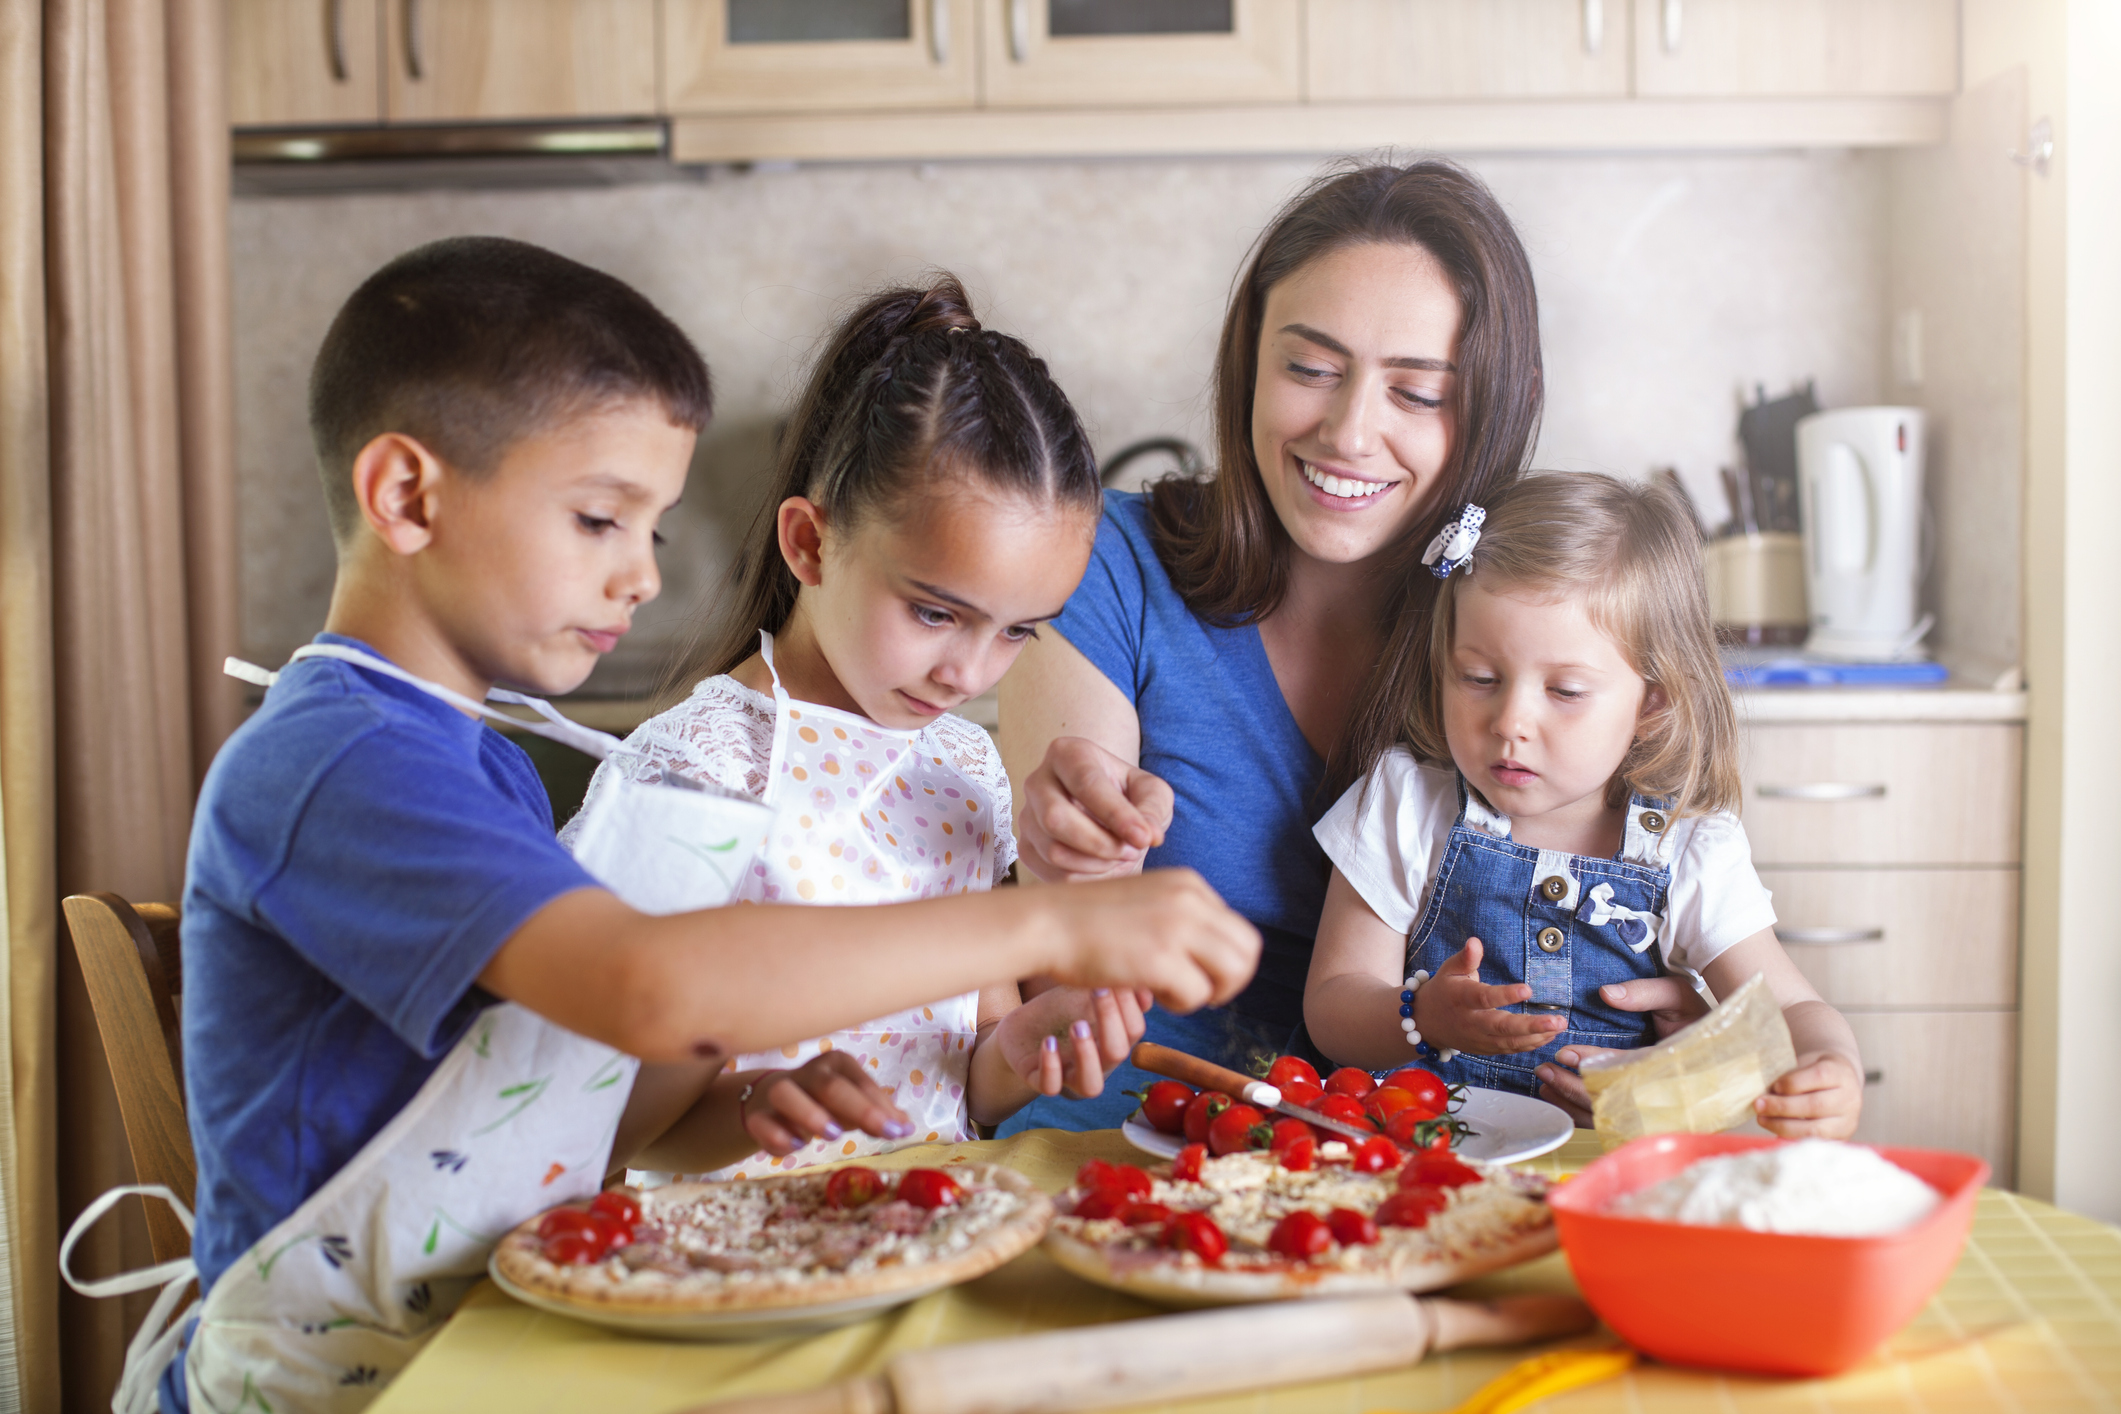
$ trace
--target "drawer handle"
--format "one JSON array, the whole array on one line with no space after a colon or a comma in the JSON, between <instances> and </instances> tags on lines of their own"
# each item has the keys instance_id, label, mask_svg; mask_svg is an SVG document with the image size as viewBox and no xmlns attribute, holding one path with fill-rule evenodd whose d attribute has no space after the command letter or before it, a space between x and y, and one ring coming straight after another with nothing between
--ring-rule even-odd
<instances>
[{"instance_id":1,"label":"drawer handle","mask_svg":"<svg viewBox=\"0 0 2121 1414\"><path fill-rule=\"evenodd\" d=\"M1669 54L1677 54L1681 48L1683 29L1683 15L1682 0L1661 0L1661 29L1662 49Z\"/></svg>"},{"instance_id":2,"label":"drawer handle","mask_svg":"<svg viewBox=\"0 0 2121 1414\"><path fill-rule=\"evenodd\" d=\"M326 24L330 75L335 82L347 82L349 75L343 21L343 0L326 0Z\"/></svg>"},{"instance_id":3,"label":"drawer handle","mask_svg":"<svg viewBox=\"0 0 2121 1414\"><path fill-rule=\"evenodd\" d=\"M421 35L419 0L404 0L404 54L407 77L413 81L424 81L424 65Z\"/></svg>"},{"instance_id":4,"label":"drawer handle","mask_svg":"<svg viewBox=\"0 0 2121 1414\"><path fill-rule=\"evenodd\" d=\"M1010 57L1014 63L1023 64L1029 60L1031 20L1030 0L1009 0L1009 11L1008 20Z\"/></svg>"},{"instance_id":5,"label":"drawer handle","mask_svg":"<svg viewBox=\"0 0 2121 1414\"><path fill-rule=\"evenodd\" d=\"M1866 1086L1882 1084L1885 1079L1885 1072L1881 1069L1867 1069L1864 1073L1864 1082Z\"/></svg>"},{"instance_id":6,"label":"drawer handle","mask_svg":"<svg viewBox=\"0 0 2121 1414\"><path fill-rule=\"evenodd\" d=\"M1582 15L1583 49L1587 55L1595 57L1601 52L1604 26L1604 11L1603 0L1582 0Z\"/></svg>"},{"instance_id":7,"label":"drawer handle","mask_svg":"<svg viewBox=\"0 0 2121 1414\"><path fill-rule=\"evenodd\" d=\"M929 17L931 55L934 65L944 65L948 64L950 41L949 18L949 0L930 0Z\"/></svg>"},{"instance_id":8,"label":"drawer handle","mask_svg":"<svg viewBox=\"0 0 2121 1414\"><path fill-rule=\"evenodd\" d=\"M1887 785L1880 783L1820 782L1794 785L1760 785L1756 791L1763 798L1797 800L1817 802L1834 802L1887 796Z\"/></svg>"},{"instance_id":9,"label":"drawer handle","mask_svg":"<svg viewBox=\"0 0 2121 1414\"><path fill-rule=\"evenodd\" d=\"M1811 928L1787 928L1777 927L1774 931L1777 939L1784 944L1812 946L1834 946L1882 942L1885 938L1885 931L1882 927L1860 928L1821 927Z\"/></svg>"}]
</instances>

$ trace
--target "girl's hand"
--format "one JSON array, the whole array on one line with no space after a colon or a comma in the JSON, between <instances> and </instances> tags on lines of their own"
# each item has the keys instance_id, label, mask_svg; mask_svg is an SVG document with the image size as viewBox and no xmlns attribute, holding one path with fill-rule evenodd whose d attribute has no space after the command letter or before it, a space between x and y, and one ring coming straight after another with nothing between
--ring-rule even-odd
<instances>
[{"instance_id":1,"label":"girl's hand","mask_svg":"<svg viewBox=\"0 0 2121 1414\"><path fill-rule=\"evenodd\" d=\"M1024 781L1022 809L1017 821L1021 857L1027 869L1044 881L1057 883L1138 873L1148 850L1161 842L1173 816L1174 796L1169 785L1153 774L1131 765L1085 737L1062 736L1051 741L1042 762Z\"/></svg>"},{"instance_id":2,"label":"girl's hand","mask_svg":"<svg viewBox=\"0 0 2121 1414\"><path fill-rule=\"evenodd\" d=\"M1568 1025L1565 1016L1512 1013L1499 1009L1531 998L1532 990L1527 984L1489 985L1478 980L1483 947L1479 938L1468 938L1460 952L1446 961L1415 993L1416 1024L1425 1043L1479 1055L1512 1054L1539 1049Z\"/></svg>"},{"instance_id":3,"label":"girl's hand","mask_svg":"<svg viewBox=\"0 0 2121 1414\"><path fill-rule=\"evenodd\" d=\"M763 1072L751 1080L749 1095L738 1103L744 1130L766 1151L780 1157L791 1153L813 1139L837 1139L851 1126L881 1138L902 1139L913 1133L907 1117L849 1054L828 1050L793 1070Z\"/></svg>"},{"instance_id":4,"label":"girl's hand","mask_svg":"<svg viewBox=\"0 0 2121 1414\"><path fill-rule=\"evenodd\" d=\"M1818 1051L1799 1056L1796 1067L1779 1078L1754 1105L1759 1124L1781 1138L1847 1139L1855 1132L1860 1115L1864 1085L1862 1073L1846 1056L1834 1051Z\"/></svg>"},{"instance_id":5,"label":"girl's hand","mask_svg":"<svg viewBox=\"0 0 2121 1414\"><path fill-rule=\"evenodd\" d=\"M1153 1002L1152 995L1132 989L1095 989L1055 986L1011 1010L997 1023L994 1039L1010 1069L1031 1089L1043 1095L1057 1095L1065 1088L1079 1097L1100 1095L1106 1072L1123 1062L1145 1031L1145 1012Z\"/></svg>"},{"instance_id":6,"label":"girl's hand","mask_svg":"<svg viewBox=\"0 0 2121 1414\"><path fill-rule=\"evenodd\" d=\"M1677 977L1661 976L1601 987L1602 1000L1619 1010L1650 1014L1656 1039L1662 1040L1708 1013L1708 1003L1693 988ZM1579 1074L1582 1063L1591 1056L1609 1053L1609 1048L1574 1046L1558 1051L1553 1061L1536 1068L1540 1082L1539 1097L1570 1113L1580 1128L1592 1126L1592 1102Z\"/></svg>"},{"instance_id":7,"label":"girl's hand","mask_svg":"<svg viewBox=\"0 0 2121 1414\"><path fill-rule=\"evenodd\" d=\"M1079 986L1136 987L1147 991L1166 1008L1182 1013L1228 1001L1252 979L1262 942L1256 928L1231 909L1194 870L1174 868L1068 888L1036 888L1005 891L1043 920L1053 944L1049 962L1026 970Z\"/></svg>"}]
</instances>

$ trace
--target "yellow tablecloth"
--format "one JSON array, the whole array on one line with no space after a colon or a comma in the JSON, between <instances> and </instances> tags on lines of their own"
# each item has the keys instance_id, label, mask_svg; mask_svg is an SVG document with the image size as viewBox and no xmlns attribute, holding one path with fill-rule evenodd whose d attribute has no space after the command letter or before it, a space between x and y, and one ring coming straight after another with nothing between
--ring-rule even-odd
<instances>
[{"instance_id":1,"label":"yellow tablecloth","mask_svg":"<svg viewBox=\"0 0 2121 1414\"><path fill-rule=\"evenodd\" d=\"M1982 1194L1969 1246L1942 1293L1877 1358L1833 1380L1781 1381L1720 1376L1644 1364L1620 1380L1563 1395L1538 1407L1562 1414L1680 1414L1684 1411L1802 1411L1806 1414L1944 1414L1949 1411L2121 1411L2121 1230L1993 1189ZM421 1414L491 1409L530 1414L546 1411L677 1411L723 1397L796 1390L879 1369L900 1350L1159 1314L1156 1308L1073 1278L1035 1251L983 1278L858 1324L807 1338L740 1344L682 1344L626 1337L527 1308L485 1283L374 1406L376 1414ZM1362 1414L1449 1409L1530 1350L1449 1352L1401 1372L1171 1406L1188 1414ZM1138 1158L1114 1130L1081 1135L1037 1130L1007 1141L903 1150L879 1165L937 1164L959 1155L1008 1164L1057 1193L1087 1157ZM1560 1253L1463 1288L1469 1295L1524 1290L1575 1291ZM1527 1166L1555 1173L1576 1170L1598 1155L1596 1142L1581 1132L1567 1147Z\"/></svg>"}]
</instances>

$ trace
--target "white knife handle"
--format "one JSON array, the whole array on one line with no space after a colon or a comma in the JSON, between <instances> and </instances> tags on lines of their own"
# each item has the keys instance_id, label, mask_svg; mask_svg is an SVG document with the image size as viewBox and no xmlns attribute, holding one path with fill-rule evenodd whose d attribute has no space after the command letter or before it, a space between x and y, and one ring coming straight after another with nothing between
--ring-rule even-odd
<instances>
[{"instance_id":1,"label":"white knife handle","mask_svg":"<svg viewBox=\"0 0 2121 1414\"><path fill-rule=\"evenodd\" d=\"M1264 1109L1271 1110L1280 1104L1283 1098L1278 1088L1263 1081L1251 1081L1244 1086L1243 1097L1247 1102Z\"/></svg>"}]
</instances>

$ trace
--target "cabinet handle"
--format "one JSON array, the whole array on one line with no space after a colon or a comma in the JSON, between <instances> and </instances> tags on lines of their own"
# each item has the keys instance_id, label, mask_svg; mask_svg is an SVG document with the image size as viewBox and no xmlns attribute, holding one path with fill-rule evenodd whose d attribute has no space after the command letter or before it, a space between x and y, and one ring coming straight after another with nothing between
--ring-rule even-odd
<instances>
[{"instance_id":1,"label":"cabinet handle","mask_svg":"<svg viewBox=\"0 0 2121 1414\"><path fill-rule=\"evenodd\" d=\"M409 78L414 81L424 80L424 67L420 35L420 13L419 0L404 0L405 55L406 69Z\"/></svg>"},{"instance_id":2,"label":"cabinet handle","mask_svg":"<svg viewBox=\"0 0 2121 1414\"><path fill-rule=\"evenodd\" d=\"M949 0L930 0L929 9L930 42L932 61L939 66L947 64L949 56L950 33L949 28Z\"/></svg>"},{"instance_id":3,"label":"cabinet handle","mask_svg":"<svg viewBox=\"0 0 2121 1414\"><path fill-rule=\"evenodd\" d=\"M1882 1084L1886 1078L1883 1069L1866 1069L1863 1074L1864 1084L1868 1086Z\"/></svg>"},{"instance_id":4,"label":"cabinet handle","mask_svg":"<svg viewBox=\"0 0 2121 1414\"><path fill-rule=\"evenodd\" d=\"M1795 785L1759 785L1756 792L1763 798L1797 800L1815 802L1836 802L1867 798L1881 798L1887 795L1887 786L1882 783L1821 782Z\"/></svg>"},{"instance_id":5,"label":"cabinet handle","mask_svg":"<svg viewBox=\"0 0 2121 1414\"><path fill-rule=\"evenodd\" d=\"M1882 942L1885 938L1885 931L1882 927L1860 928L1827 927L1807 928L1788 928L1776 927L1774 931L1776 938L1784 944L1812 946L1836 946Z\"/></svg>"},{"instance_id":6,"label":"cabinet handle","mask_svg":"<svg viewBox=\"0 0 2121 1414\"><path fill-rule=\"evenodd\" d=\"M334 82L346 82L349 77L343 22L343 0L325 0L325 22L330 74Z\"/></svg>"},{"instance_id":7,"label":"cabinet handle","mask_svg":"<svg viewBox=\"0 0 2121 1414\"><path fill-rule=\"evenodd\" d=\"M1677 54L1681 47L1683 27L1683 0L1661 0L1661 38L1663 50L1669 54Z\"/></svg>"},{"instance_id":8,"label":"cabinet handle","mask_svg":"<svg viewBox=\"0 0 2121 1414\"><path fill-rule=\"evenodd\" d=\"M1031 23L1030 0L1009 0L1009 36L1011 61L1020 64L1027 62L1029 56Z\"/></svg>"},{"instance_id":9,"label":"cabinet handle","mask_svg":"<svg viewBox=\"0 0 2121 1414\"><path fill-rule=\"evenodd\" d=\"M1604 9L1603 0L1582 0L1583 47L1586 54L1594 57L1598 55L1602 46L1604 23Z\"/></svg>"}]
</instances>

